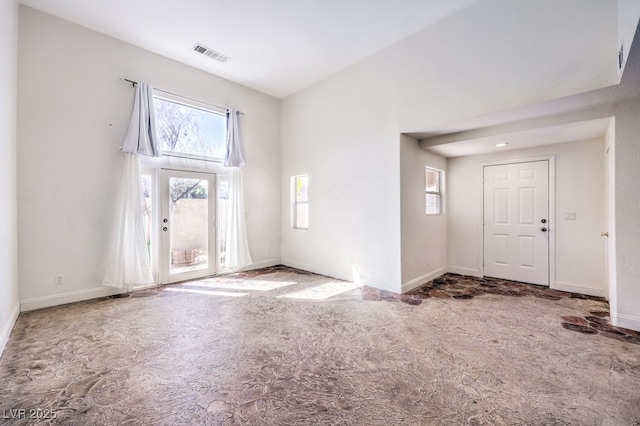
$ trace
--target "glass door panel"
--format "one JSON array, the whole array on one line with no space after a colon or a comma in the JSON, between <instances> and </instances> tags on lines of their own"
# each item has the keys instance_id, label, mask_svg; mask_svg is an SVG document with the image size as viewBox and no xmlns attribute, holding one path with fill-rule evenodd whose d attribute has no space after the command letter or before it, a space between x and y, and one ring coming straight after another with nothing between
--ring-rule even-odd
<instances>
[{"instance_id":1,"label":"glass door panel","mask_svg":"<svg viewBox=\"0 0 640 426\"><path fill-rule=\"evenodd\" d=\"M216 270L216 258L215 221L216 217L215 202L215 175L211 174L162 169L161 174L162 212L160 224L161 245L162 249L160 270L162 283L172 282L215 274Z\"/></svg>"}]
</instances>

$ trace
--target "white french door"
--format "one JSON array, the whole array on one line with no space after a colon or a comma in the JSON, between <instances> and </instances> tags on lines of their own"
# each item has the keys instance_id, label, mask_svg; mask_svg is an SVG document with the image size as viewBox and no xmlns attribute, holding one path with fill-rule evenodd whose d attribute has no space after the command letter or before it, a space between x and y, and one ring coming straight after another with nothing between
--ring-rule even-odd
<instances>
[{"instance_id":1,"label":"white french door","mask_svg":"<svg viewBox=\"0 0 640 426\"><path fill-rule=\"evenodd\" d=\"M167 283L196 278L215 274L217 267L216 232L216 175L207 173L161 169L160 174L160 215L159 219L160 251L159 261L160 283Z\"/></svg>"},{"instance_id":2,"label":"white french door","mask_svg":"<svg viewBox=\"0 0 640 426\"><path fill-rule=\"evenodd\" d=\"M549 160L543 160L484 167L484 275L488 276L549 286L549 218Z\"/></svg>"}]
</instances>

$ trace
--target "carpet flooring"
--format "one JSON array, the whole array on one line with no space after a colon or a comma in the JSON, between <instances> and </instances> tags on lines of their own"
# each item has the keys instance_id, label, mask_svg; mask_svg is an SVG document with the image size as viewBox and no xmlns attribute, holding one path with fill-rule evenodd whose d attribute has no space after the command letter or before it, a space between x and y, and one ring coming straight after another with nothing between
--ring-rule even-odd
<instances>
[{"instance_id":1,"label":"carpet flooring","mask_svg":"<svg viewBox=\"0 0 640 426\"><path fill-rule=\"evenodd\" d=\"M134 292L129 294L21 313L0 361L0 424L141 425L487 425L640 425L640 334L609 325L605 301L502 280L474 279L450 274L402 296L284 267L276 267Z\"/></svg>"}]
</instances>

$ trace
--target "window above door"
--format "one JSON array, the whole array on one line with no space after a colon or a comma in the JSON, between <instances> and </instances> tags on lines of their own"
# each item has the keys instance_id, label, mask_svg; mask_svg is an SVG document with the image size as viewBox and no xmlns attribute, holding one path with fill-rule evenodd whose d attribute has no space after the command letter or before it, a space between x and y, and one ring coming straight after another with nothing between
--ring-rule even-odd
<instances>
[{"instance_id":1,"label":"window above door","mask_svg":"<svg viewBox=\"0 0 640 426\"><path fill-rule=\"evenodd\" d=\"M161 152L166 155L215 161L223 161L226 147L226 110L209 106L175 96L164 96L154 95L154 104L156 123L156 129Z\"/></svg>"}]
</instances>

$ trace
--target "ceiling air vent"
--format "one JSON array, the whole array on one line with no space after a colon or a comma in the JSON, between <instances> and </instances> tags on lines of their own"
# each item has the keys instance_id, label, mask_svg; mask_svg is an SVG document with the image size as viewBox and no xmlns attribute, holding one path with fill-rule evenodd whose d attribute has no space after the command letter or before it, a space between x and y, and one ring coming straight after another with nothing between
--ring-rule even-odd
<instances>
[{"instance_id":1,"label":"ceiling air vent","mask_svg":"<svg viewBox=\"0 0 640 426\"><path fill-rule=\"evenodd\" d=\"M225 63L231 58L221 53L208 48L200 44L195 44L193 50L206 56L210 57L210 58L222 63Z\"/></svg>"}]
</instances>

